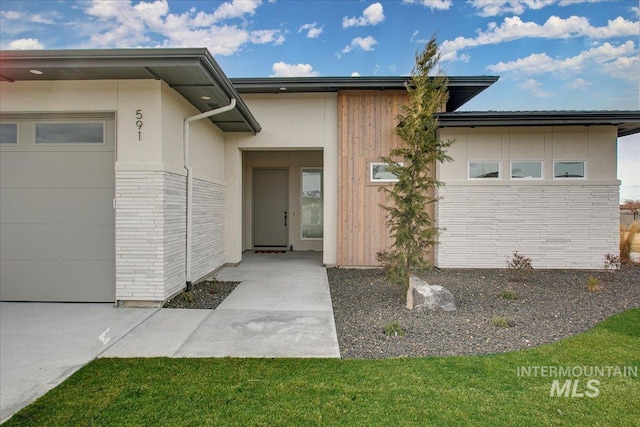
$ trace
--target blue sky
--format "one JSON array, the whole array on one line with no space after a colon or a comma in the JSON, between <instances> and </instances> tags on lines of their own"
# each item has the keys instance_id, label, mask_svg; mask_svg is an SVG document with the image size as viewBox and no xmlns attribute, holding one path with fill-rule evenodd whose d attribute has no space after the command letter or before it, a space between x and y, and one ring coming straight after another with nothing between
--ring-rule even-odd
<instances>
[{"instance_id":1,"label":"blue sky","mask_svg":"<svg viewBox=\"0 0 640 427\"><path fill-rule=\"evenodd\" d=\"M331 0L253 0L217 1L175 0L12 1L0 0L0 49L47 49L157 47L207 47L229 77L304 76L365 76L408 75L413 65L415 54L435 32L442 54L441 66L448 75L497 75L501 77L497 83L464 106L461 110L640 110L639 16L640 4L637 0L407 0L381 1ZM623 181L623 191L636 191L629 196L640 198L640 136L620 139L620 176Z\"/></svg>"}]
</instances>

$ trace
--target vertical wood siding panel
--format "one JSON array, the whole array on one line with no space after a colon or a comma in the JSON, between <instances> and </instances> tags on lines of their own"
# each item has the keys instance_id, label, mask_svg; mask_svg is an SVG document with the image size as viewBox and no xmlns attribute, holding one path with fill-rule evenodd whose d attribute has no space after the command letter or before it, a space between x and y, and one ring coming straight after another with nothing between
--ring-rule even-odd
<instances>
[{"instance_id":1,"label":"vertical wood siding panel","mask_svg":"<svg viewBox=\"0 0 640 427\"><path fill-rule=\"evenodd\" d=\"M345 91L338 94L339 116L339 166L339 209L338 264L345 266L374 266L378 264L376 254L389 246L390 240L386 225L386 211L380 206L386 203L386 197L379 185L369 185L369 163L377 160L403 142L395 135L396 117L400 112L400 105L406 102L406 93L402 91L388 91L354 92Z\"/></svg>"}]
</instances>

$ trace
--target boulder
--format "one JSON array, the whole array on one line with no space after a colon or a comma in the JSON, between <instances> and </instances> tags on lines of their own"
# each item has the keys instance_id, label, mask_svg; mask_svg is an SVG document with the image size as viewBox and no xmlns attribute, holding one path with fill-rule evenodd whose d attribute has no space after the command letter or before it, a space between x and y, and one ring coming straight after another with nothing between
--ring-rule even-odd
<instances>
[{"instance_id":1,"label":"boulder","mask_svg":"<svg viewBox=\"0 0 640 427\"><path fill-rule=\"evenodd\" d=\"M455 300L452 294L444 287L437 285L431 285L419 278L412 275L410 278L410 283L407 295L407 308L411 310L435 310L452 311L456 310Z\"/></svg>"}]
</instances>

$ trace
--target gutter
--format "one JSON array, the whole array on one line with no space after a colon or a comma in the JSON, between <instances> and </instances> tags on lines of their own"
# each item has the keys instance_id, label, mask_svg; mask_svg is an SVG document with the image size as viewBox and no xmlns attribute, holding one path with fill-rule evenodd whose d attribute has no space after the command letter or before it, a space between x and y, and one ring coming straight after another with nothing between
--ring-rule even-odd
<instances>
[{"instance_id":1,"label":"gutter","mask_svg":"<svg viewBox=\"0 0 640 427\"><path fill-rule=\"evenodd\" d=\"M187 172L187 205L186 218L187 222L186 235L186 291L190 292L192 283L191 273L192 267L192 224L193 202L193 171L190 164L189 149L189 127L190 123L196 121L207 118L233 110L236 106L236 98L231 98L230 103L226 106L205 112L185 119L183 128L184 160L184 167Z\"/></svg>"}]
</instances>

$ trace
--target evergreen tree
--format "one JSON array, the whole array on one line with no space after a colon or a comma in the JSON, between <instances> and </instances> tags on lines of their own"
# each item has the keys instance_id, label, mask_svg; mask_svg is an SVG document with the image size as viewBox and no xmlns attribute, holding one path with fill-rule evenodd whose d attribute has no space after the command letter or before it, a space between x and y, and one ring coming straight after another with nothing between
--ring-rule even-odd
<instances>
[{"instance_id":1,"label":"evergreen tree","mask_svg":"<svg viewBox=\"0 0 640 427\"><path fill-rule=\"evenodd\" d=\"M440 57L435 35L427 44L422 52L416 53L416 63L406 87L408 94L408 104L403 106L400 114L397 118L399 124L395 132L406 144L390 151L388 156L382 157L382 161L390 165L389 170L397 176L398 180L392 188L382 187L387 193L388 205L383 207L388 211L387 224L393 240L392 248L378 254L378 258L385 268L388 280L401 286L406 291L409 285L409 279L413 271L430 268L428 256L437 242L439 231L428 212L428 205L436 203L435 189L445 184L434 178L436 162L452 161L445 151L454 141L440 141L437 137L438 120L436 114L444 109L448 99L447 80L438 66Z\"/></svg>"}]
</instances>

